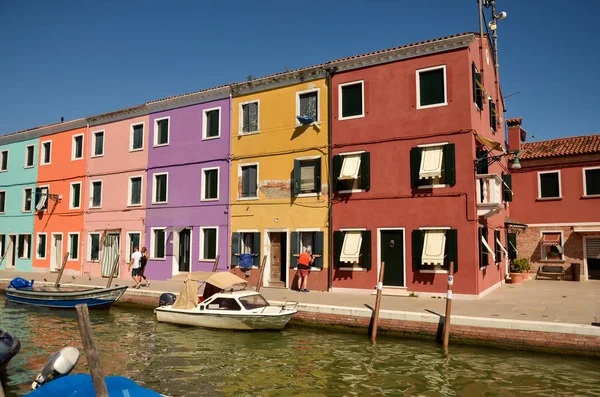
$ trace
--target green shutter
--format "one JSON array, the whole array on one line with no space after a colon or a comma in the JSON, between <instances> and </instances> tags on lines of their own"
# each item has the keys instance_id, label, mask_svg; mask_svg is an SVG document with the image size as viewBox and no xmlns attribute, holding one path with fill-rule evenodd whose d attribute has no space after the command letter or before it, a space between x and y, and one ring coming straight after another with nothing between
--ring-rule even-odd
<instances>
[{"instance_id":1,"label":"green shutter","mask_svg":"<svg viewBox=\"0 0 600 397\"><path fill-rule=\"evenodd\" d=\"M157 234L155 243L157 244L156 251L157 255L155 256L158 258L165 258L165 249L166 243L165 245L166 235L166 230L160 230L156 232L158 233Z\"/></svg>"},{"instance_id":2,"label":"green shutter","mask_svg":"<svg viewBox=\"0 0 600 397\"><path fill-rule=\"evenodd\" d=\"M0 248L1 246L0 252L0 256L3 257L5 253L6 249L6 235L2 234L0 234Z\"/></svg>"},{"instance_id":3,"label":"green shutter","mask_svg":"<svg viewBox=\"0 0 600 397\"><path fill-rule=\"evenodd\" d=\"M421 265L425 231L421 230L412 230L412 252L413 272L419 272Z\"/></svg>"},{"instance_id":4,"label":"green shutter","mask_svg":"<svg viewBox=\"0 0 600 397\"><path fill-rule=\"evenodd\" d=\"M517 248L517 237L516 233L508 233L508 239L509 243L507 248L509 253L509 259L513 260L517 258L518 253Z\"/></svg>"},{"instance_id":5,"label":"green shutter","mask_svg":"<svg viewBox=\"0 0 600 397\"><path fill-rule=\"evenodd\" d=\"M338 192L340 189L340 183L339 179L338 179L342 169L343 161L343 157L339 155L335 155L337 156L333 156L333 192Z\"/></svg>"},{"instance_id":6,"label":"green shutter","mask_svg":"<svg viewBox=\"0 0 600 397\"><path fill-rule=\"evenodd\" d=\"M481 227L480 226L478 235L479 243L479 255L480 259L479 264L480 268L488 266L488 258L489 254L486 248L483 244L483 239L485 239L489 246L488 235L488 231L486 227Z\"/></svg>"},{"instance_id":7,"label":"green shutter","mask_svg":"<svg viewBox=\"0 0 600 397\"><path fill-rule=\"evenodd\" d=\"M313 254L317 254L322 256L314 258L313 266L318 268L322 270L324 261L324 232L315 232L314 245L313 250Z\"/></svg>"},{"instance_id":8,"label":"green shutter","mask_svg":"<svg viewBox=\"0 0 600 397\"><path fill-rule=\"evenodd\" d=\"M298 262L298 256L294 256L300 254L300 247L299 232L292 232L291 235L290 259L290 263L289 267L292 268L297 268Z\"/></svg>"},{"instance_id":9,"label":"green shutter","mask_svg":"<svg viewBox=\"0 0 600 397\"><path fill-rule=\"evenodd\" d=\"M80 207L80 195L81 185L79 184L75 184L74 187L74 194L72 206L75 207Z\"/></svg>"},{"instance_id":10,"label":"green shutter","mask_svg":"<svg viewBox=\"0 0 600 397\"><path fill-rule=\"evenodd\" d=\"M340 258L341 254L344 237L344 232L340 231L334 231L333 234L333 239L334 243L333 247L334 255L332 262L335 268L342 266L341 265Z\"/></svg>"},{"instance_id":11,"label":"green shutter","mask_svg":"<svg viewBox=\"0 0 600 397\"><path fill-rule=\"evenodd\" d=\"M361 155L361 161L360 170L361 184L360 189L366 190L370 190L370 152L362 152Z\"/></svg>"},{"instance_id":12,"label":"green shutter","mask_svg":"<svg viewBox=\"0 0 600 397\"><path fill-rule=\"evenodd\" d=\"M500 239L500 231L498 230L494 230L494 244L495 258L495 262L497 263L501 262L502 251L498 242Z\"/></svg>"},{"instance_id":13,"label":"green shutter","mask_svg":"<svg viewBox=\"0 0 600 397\"><path fill-rule=\"evenodd\" d=\"M220 114L219 110L213 110L208 112L207 113L206 118L208 123L207 128L207 137L215 137L219 135L219 118Z\"/></svg>"},{"instance_id":14,"label":"green shutter","mask_svg":"<svg viewBox=\"0 0 600 397\"><path fill-rule=\"evenodd\" d=\"M361 256L360 261L361 267L370 270L372 266L371 243L371 231L362 231Z\"/></svg>"},{"instance_id":15,"label":"green shutter","mask_svg":"<svg viewBox=\"0 0 600 397\"><path fill-rule=\"evenodd\" d=\"M503 172L502 176L503 182L503 188L502 186L503 194L503 200L506 202L511 202L513 197L512 184L512 175L510 174L504 174Z\"/></svg>"},{"instance_id":16,"label":"green shutter","mask_svg":"<svg viewBox=\"0 0 600 397\"><path fill-rule=\"evenodd\" d=\"M261 253L261 244L260 246L261 241L260 234L259 232L255 232L254 234L253 232L253 250L252 254L254 254L253 261L253 266L260 266L262 262Z\"/></svg>"},{"instance_id":17,"label":"green shutter","mask_svg":"<svg viewBox=\"0 0 600 397\"><path fill-rule=\"evenodd\" d=\"M38 235L38 244L37 255L41 258L45 258L46 246L46 235ZM1 256L1 252L0 254Z\"/></svg>"},{"instance_id":18,"label":"green shutter","mask_svg":"<svg viewBox=\"0 0 600 397\"><path fill-rule=\"evenodd\" d=\"M294 162L294 166L293 175L294 179L293 183L294 183L293 187L294 195L296 196L300 194L301 192L301 161L295 158Z\"/></svg>"},{"instance_id":19,"label":"green shutter","mask_svg":"<svg viewBox=\"0 0 600 397\"><path fill-rule=\"evenodd\" d=\"M454 262L454 272L458 272L458 248L457 233L457 229L450 229L446 231L446 244L448 264L452 261Z\"/></svg>"},{"instance_id":20,"label":"green shutter","mask_svg":"<svg viewBox=\"0 0 600 397\"><path fill-rule=\"evenodd\" d=\"M78 259L78 250L79 244L78 239L78 235L74 234L75 235L71 235L71 259Z\"/></svg>"},{"instance_id":21,"label":"green shutter","mask_svg":"<svg viewBox=\"0 0 600 397\"><path fill-rule=\"evenodd\" d=\"M456 184L456 176L455 153L455 144L447 144L443 146L443 158L445 173L445 183L452 186Z\"/></svg>"},{"instance_id":22,"label":"green shutter","mask_svg":"<svg viewBox=\"0 0 600 397\"><path fill-rule=\"evenodd\" d=\"M240 254L241 252L241 234L239 233L234 233L236 232L232 233L231 248L231 263L230 267L235 267L239 266L239 256L234 255L236 254Z\"/></svg>"},{"instance_id":23,"label":"green shutter","mask_svg":"<svg viewBox=\"0 0 600 397\"><path fill-rule=\"evenodd\" d=\"M419 175L421 160L422 152L422 148L418 147L412 147L410 153L410 161L411 183L411 187L417 188L419 183Z\"/></svg>"},{"instance_id":24,"label":"green shutter","mask_svg":"<svg viewBox=\"0 0 600 397\"><path fill-rule=\"evenodd\" d=\"M497 123L496 106L495 104L491 99L489 103L490 107L490 113L489 111L490 117L490 126L492 130L492 131L496 132L497 128Z\"/></svg>"},{"instance_id":25,"label":"green shutter","mask_svg":"<svg viewBox=\"0 0 600 397\"><path fill-rule=\"evenodd\" d=\"M472 71L473 93L473 99L481 111L483 110L483 93L481 88L479 88L477 82L482 84L481 79L481 74L477 72L477 69L474 62L472 64Z\"/></svg>"},{"instance_id":26,"label":"green shutter","mask_svg":"<svg viewBox=\"0 0 600 397\"><path fill-rule=\"evenodd\" d=\"M323 159L319 158L315 166L315 175L314 179L315 181L315 190L317 193L321 193L322 189L321 175L322 171L321 164L322 160Z\"/></svg>"}]
</instances>

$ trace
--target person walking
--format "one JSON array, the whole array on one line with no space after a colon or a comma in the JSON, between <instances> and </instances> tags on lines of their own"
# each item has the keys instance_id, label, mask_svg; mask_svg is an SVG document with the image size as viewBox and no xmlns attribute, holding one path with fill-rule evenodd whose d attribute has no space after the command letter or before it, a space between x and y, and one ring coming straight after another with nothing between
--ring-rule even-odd
<instances>
[{"instance_id":1,"label":"person walking","mask_svg":"<svg viewBox=\"0 0 600 397\"><path fill-rule=\"evenodd\" d=\"M142 278L145 282L145 287L149 287L150 283L144 274L146 265L148 260L148 255L146 247L142 247L141 252L142 256L140 259L140 269L141 267L140 278L141 276L140 283Z\"/></svg>"},{"instance_id":2,"label":"person walking","mask_svg":"<svg viewBox=\"0 0 600 397\"><path fill-rule=\"evenodd\" d=\"M132 277L136 284L134 288L139 289L141 284L141 276L140 278L141 270L141 266L140 261L143 255L139 251L137 245L134 249L134 253L131 255L131 259L128 267L128 271L131 270L131 271Z\"/></svg>"},{"instance_id":3,"label":"person walking","mask_svg":"<svg viewBox=\"0 0 600 397\"><path fill-rule=\"evenodd\" d=\"M298 275L298 292L309 292L307 287L309 272L310 267L314 261L315 257L311 253L310 247L299 255L298 262L297 277Z\"/></svg>"}]
</instances>

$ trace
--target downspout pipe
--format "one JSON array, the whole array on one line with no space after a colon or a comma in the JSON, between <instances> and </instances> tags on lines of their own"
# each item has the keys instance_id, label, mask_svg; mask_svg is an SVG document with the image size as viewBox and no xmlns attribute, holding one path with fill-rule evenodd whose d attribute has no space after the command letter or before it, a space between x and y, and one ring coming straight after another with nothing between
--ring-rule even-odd
<instances>
[{"instance_id":1,"label":"downspout pipe","mask_svg":"<svg viewBox=\"0 0 600 397\"><path fill-rule=\"evenodd\" d=\"M332 169L333 160L332 147L333 147L332 140L332 111L333 107L332 102L333 97L332 78L338 69L337 67L334 67L326 69L326 84L328 91L328 99L327 103L328 117L327 129L328 137L328 206L328 291L332 292L333 264L333 238L332 215L333 183L334 177Z\"/></svg>"}]
</instances>

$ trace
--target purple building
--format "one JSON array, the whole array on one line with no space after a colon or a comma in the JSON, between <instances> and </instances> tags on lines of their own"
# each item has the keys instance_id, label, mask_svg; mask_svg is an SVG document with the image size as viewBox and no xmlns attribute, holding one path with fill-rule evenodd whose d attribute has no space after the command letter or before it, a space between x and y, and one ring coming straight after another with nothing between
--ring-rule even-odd
<instances>
[{"instance_id":1,"label":"purple building","mask_svg":"<svg viewBox=\"0 0 600 397\"><path fill-rule=\"evenodd\" d=\"M165 280L177 274L195 271L212 271L215 259L219 255L218 270L226 270L229 264L228 238L229 234L229 202L230 148L230 95L228 87L207 90L150 103L148 166L147 181L146 246L150 255L145 275L151 279Z\"/></svg>"}]
</instances>

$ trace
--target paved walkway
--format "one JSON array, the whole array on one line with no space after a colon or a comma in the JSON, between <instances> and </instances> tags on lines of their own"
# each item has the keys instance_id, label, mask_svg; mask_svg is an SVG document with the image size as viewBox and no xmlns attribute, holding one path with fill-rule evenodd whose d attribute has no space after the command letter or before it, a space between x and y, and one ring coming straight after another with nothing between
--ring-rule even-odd
<instances>
[{"instance_id":1,"label":"paved walkway","mask_svg":"<svg viewBox=\"0 0 600 397\"><path fill-rule=\"evenodd\" d=\"M592 325L600 324L600 281L579 282L530 280L518 285L507 284L498 288L486 296L478 300L454 300L452 306L453 315L511 320L520 320ZM260 290L268 301L295 301L308 304L336 306L364 309L375 307L375 295L362 293L320 292L299 293L291 290L265 287ZM383 296L382 301L382 310L400 311L443 316L445 311L445 300L436 298L392 296ZM132 290L131 293L158 294L162 292L179 292L183 282L176 280L168 281L152 281L150 287L143 287L139 290ZM57 273L35 273L0 270L0 281L8 281L17 276L42 282L55 282ZM61 281L62 285L75 285L106 286L107 279L64 274ZM112 285L134 284L132 280L114 279Z\"/></svg>"}]
</instances>

